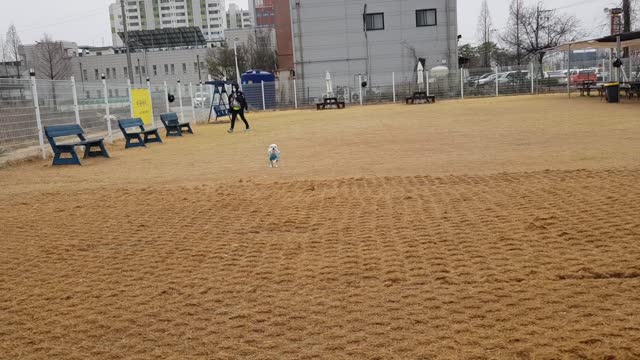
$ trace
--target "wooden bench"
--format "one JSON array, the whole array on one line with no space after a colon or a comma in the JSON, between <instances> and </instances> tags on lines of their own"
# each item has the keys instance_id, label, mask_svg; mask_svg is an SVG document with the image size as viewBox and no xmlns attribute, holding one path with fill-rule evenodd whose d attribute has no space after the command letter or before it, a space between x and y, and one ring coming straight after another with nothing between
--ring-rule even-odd
<instances>
[{"instance_id":1,"label":"wooden bench","mask_svg":"<svg viewBox=\"0 0 640 360\"><path fill-rule=\"evenodd\" d=\"M433 103L437 102L435 96L431 95L427 95L427 93L425 92L414 92L412 96L405 98L406 104L415 104L415 103L420 101L424 101L424 103Z\"/></svg>"},{"instance_id":2,"label":"wooden bench","mask_svg":"<svg viewBox=\"0 0 640 360\"><path fill-rule=\"evenodd\" d=\"M323 110L327 108L329 106L335 106L337 110L338 109L344 109L345 107L345 102L343 101L338 101L338 98L334 97L328 97L323 99L323 102L319 103L316 104L317 111L318 110Z\"/></svg>"},{"instance_id":3,"label":"wooden bench","mask_svg":"<svg viewBox=\"0 0 640 360\"><path fill-rule=\"evenodd\" d=\"M627 95L629 100L633 99L634 95L635 96L640 100L640 83L631 83L630 82L629 87L627 90Z\"/></svg>"},{"instance_id":4,"label":"wooden bench","mask_svg":"<svg viewBox=\"0 0 640 360\"><path fill-rule=\"evenodd\" d=\"M118 125L126 140L125 150L132 147L146 147L146 144L156 142L162 143L162 142L157 129L145 129L143 121L139 118L134 118L130 119L124 119L118 120ZM126 131L130 128L136 128L136 131ZM136 142L132 142L132 140L136 140Z\"/></svg>"},{"instance_id":5,"label":"wooden bench","mask_svg":"<svg viewBox=\"0 0 640 360\"><path fill-rule=\"evenodd\" d=\"M166 136L182 136L183 129L187 132L193 134L193 131L189 122L180 122L178 117L176 113L165 113L160 116L162 122L166 130Z\"/></svg>"},{"instance_id":6,"label":"wooden bench","mask_svg":"<svg viewBox=\"0 0 640 360\"><path fill-rule=\"evenodd\" d=\"M104 145L103 138L87 139L84 131L80 125L76 124L65 124L67 125L45 126L45 134L54 152L53 165L82 165L75 150L75 146L85 146L84 158L101 156L109 158L109 155ZM57 143L55 138L62 137L67 137L69 136L77 136L80 141L68 143ZM71 157L62 158L62 154L69 154ZM91 151L95 147L99 148L99 150Z\"/></svg>"}]
</instances>

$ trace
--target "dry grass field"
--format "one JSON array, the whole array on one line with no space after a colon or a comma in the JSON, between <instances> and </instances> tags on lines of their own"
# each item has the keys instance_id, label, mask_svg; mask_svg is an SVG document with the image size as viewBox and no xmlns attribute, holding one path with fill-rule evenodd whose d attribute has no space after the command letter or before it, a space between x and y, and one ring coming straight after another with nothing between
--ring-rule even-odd
<instances>
[{"instance_id":1,"label":"dry grass field","mask_svg":"<svg viewBox=\"0 0 640 360\"><path fill-rule=\"evenodd\" d=\"M109 147L112 159L87 159L81 167L52 167L49 160L32 160L0 170L0 359L628 359L640 359L640 103L609 105L596 99L543 96L441 102L433 105L352 107L345 110L250 113L254 132L226 134L226 125L196 126L194 135L125 151L120 141ZM279 169L268 169L265 150L272 142L281 146L283 161Z\"/></svg>"}]
</instances>

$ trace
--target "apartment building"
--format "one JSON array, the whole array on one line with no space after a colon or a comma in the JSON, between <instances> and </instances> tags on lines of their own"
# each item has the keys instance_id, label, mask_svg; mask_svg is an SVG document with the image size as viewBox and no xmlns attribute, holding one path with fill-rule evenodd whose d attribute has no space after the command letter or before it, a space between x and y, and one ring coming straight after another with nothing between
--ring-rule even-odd
<instances>
[{"instance_id":1,"label":"apartment building","mask_svg":"<svg viewBox=\"0 0 640 360\"><path fill-rule=\"evenodd\" d=\"M224 40L224 31L227 27L226 0L139 0L135 1L125 0L125 11L127 19L128 30L132 31L139 30L149 30L193 26L200 27L205 37L208 42L219 42ZM117 33L124 30L120 0L109 6L113 46L118 47L125 46Z\"/></svg>"},{"instance_id":2,"label":"apartment building","mask_svg":"<svg viewBox=\"0 0 640 360\"><path fill-rule=\"evenodd\" d=\"M274 0L253 0L255 7L255 23L257 27L272 26L275 24L275 5Z\"/></svg>"},{"instance_id":3,"label":"apartment building","mask_svg":"<svg viewBox=\"0 0 640 360\"><path fill-rule=\"evenodd\" d=\"M253 17L250 10L244 10L238 7L235 3L230 3L227 13L227 29L231 29L233 30L238 29L249 28L253 26Z\"/></svg>"}]
</instances>

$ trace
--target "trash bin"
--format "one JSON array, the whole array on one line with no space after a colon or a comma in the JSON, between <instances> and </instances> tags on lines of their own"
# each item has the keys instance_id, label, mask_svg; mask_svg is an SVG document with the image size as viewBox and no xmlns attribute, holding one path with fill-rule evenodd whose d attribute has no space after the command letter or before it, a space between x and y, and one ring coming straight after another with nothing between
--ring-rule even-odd
<instances>
[{"instance_id":1,"label":"trash bin","mask_svg":"<svg viewBox=\"0 0 640 360\"><path fill-rule=\"evenodd\" d=\"M605 87L606 96L607 102L612 103L618 103L619 101L619 96L620 84L616 82L617 83L609 83L604 85Z\"/></svg>"}]
</instances>

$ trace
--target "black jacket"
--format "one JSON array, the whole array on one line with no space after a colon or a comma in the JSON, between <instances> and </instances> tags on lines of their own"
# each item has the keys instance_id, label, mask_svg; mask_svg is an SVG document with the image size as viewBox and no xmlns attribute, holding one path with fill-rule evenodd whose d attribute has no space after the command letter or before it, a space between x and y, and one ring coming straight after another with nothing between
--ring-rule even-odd
<instances>
[{"instance_id":1,"label":"black jacket","mask_svg":"<svg viewBox=\"0 0 640 360\"><path fill-rule=\"evenodd\" d=\"M242 109L248 110L248 106L243 92L239 90L231 93L228 98L229 107L233 110L233 109L231 105L233 102L234 98L239 102Z\"/></svg>"}]
</instances>

